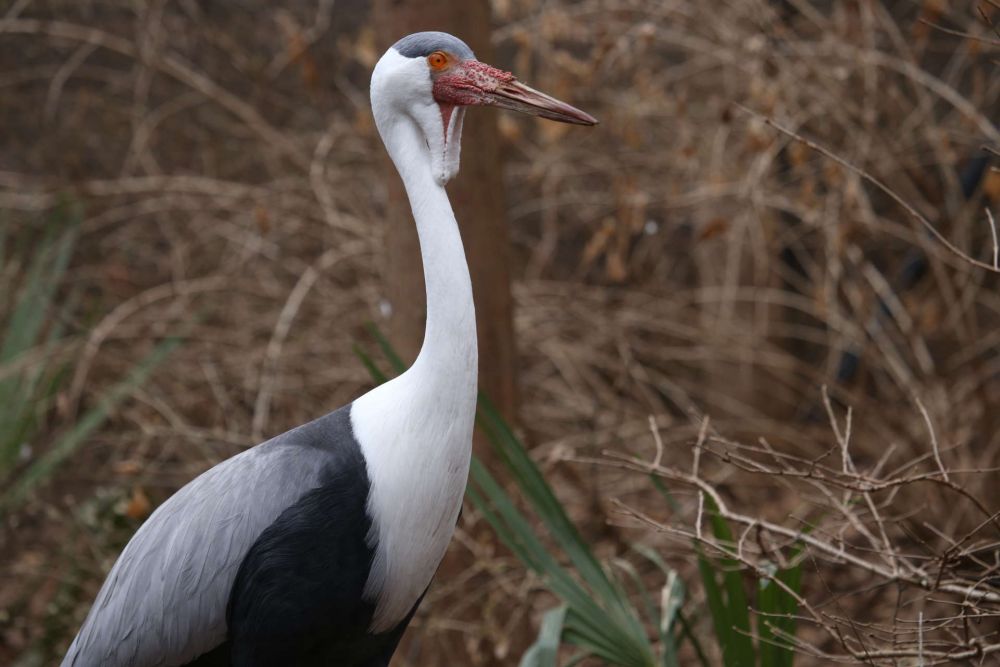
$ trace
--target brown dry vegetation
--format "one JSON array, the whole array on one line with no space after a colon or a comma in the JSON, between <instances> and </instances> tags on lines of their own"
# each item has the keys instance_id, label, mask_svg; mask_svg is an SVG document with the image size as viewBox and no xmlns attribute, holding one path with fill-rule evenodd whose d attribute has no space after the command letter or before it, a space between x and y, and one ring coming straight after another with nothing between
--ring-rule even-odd
<instances>
[{"instance_id":1,"label":"brown dry vegetation","mask_svg":"<svg viewBox=\"0 0 1000 667\"><path fill-rule=\"evenodd\" d=\"M603 120L594 132L502 116L513 243L523 431L554 485L602 556L625 553L630 542L650 543L688 580L696 607L701 594L691 565L706 493L724 506L740 542L720 548L755 569L787 557L793 542L806 538L800 664L997 664L1000 653L1000 499L996 466L1000 442L1000 299L987 209L1000 209L1000 173L983 163L1000 144L1000 37L986 21L1000 17L995 2L588 0L580 3L494 0L495 44L502 66ZM70 639L118 551L146 512L198 472L244 447L341 404L371 385L351 347L379 317L385 188L367 102L366 75L379 55L362 2L8 0L0 4L0 222L29 235L62 196L80 202L86 214L72 270L74 367L49 429L59 430L165 335L185 342L33 502L5 522L0 539L0 663L51 664ZM515 618L542 611L554 602L506 551L470 540L477 514L467 507L453 549L473 551L476 566L456 581L437 581L414 624L406 658L419 665L451 664L444 653L457 638L514 664L521 648L506 641ZM647 484L647 471L661 473L680 505L675 512ZM981 268L945 248L912 213L937 229ZM849 164L840 163L791 138L790 131L812 139ZM653 415L663 448L657 451L648 416Z\"/></svg>"}]
</instances>

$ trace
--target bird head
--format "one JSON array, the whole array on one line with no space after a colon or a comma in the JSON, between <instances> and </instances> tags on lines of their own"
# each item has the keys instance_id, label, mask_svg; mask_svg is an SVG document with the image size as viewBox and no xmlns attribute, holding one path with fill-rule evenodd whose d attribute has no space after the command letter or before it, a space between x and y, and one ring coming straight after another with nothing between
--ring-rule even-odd
<instances>
[{"instance_id":1,"label":"bird head","mask_svg":"<svg viewBox=\"0 0 1000 667\"><path fill-rule=\"evenodd\" d=\"M444 32L419 32L405 37L392 46L376 65L371 81L371 101L376 124L384 140L389 133L415 131L422 135L418 145L427 147L434 178L443 185L458 173L461 133L465 106L492 106L534 115L556 121L584 125L595 125L598 121L582 111L519 82L512 74L478 61L472 51L462 40ZM407 156L392 155L396 161ZM386 141L391 154L394 148Z\"/></svg>"}]
</instances>

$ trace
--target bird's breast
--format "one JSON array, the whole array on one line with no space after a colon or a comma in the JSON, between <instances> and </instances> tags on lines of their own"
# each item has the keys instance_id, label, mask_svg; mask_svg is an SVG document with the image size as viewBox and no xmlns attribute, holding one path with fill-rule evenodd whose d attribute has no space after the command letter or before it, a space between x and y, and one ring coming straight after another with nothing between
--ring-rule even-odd
<instances>
[{"instance_id":1,"label":"bird's breast","mask_svg":"<svg viewBox=\"0 0 1000 667\"><path fill-rule=\"evenodd\" d=\"M374 558L364 593L377 605L371 629L376 632L387 631L403 619L426 589L450 542L461 506L469 471L475 403L474 391L468 396L443 396L438 392L414 392L406 382L396 386L383 385L354 402L350 421L365 457L370 483L368 510L373 522L368 541L374 546Z\"/></svg>"}]
</instances>

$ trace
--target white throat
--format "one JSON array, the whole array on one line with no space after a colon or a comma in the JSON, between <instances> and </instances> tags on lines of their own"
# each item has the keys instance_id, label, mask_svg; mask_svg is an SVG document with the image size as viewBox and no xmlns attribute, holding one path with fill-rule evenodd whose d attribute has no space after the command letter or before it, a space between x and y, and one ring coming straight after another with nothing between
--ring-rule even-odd
<instances>
[{"instance_id":1,"label":"white throat","mask_svg":"<svg viewBox=\"0 0 1000 667\"><path fill-rule=\"evenodd\" d=\"M367 461L371 489L368 508L373 524L368 540L377 550L364 594L377 605L371 631L386 632L404 618L428 586L451 539L467 483L476 399L478 352L471 282L458 226L441 180L435 172L434 146L423 135L425 119L417 119L383 103L377 81L381 60L372 82L373 110L382 139L402 178L411 206L419 237L427 295L427 320L423 344L414 365L400 376L356 400L351 409L352 428ZM415 113L434 112L439 133L443 125L436 103L431 110L417 109Z\"/></svg>"}]
</instances>

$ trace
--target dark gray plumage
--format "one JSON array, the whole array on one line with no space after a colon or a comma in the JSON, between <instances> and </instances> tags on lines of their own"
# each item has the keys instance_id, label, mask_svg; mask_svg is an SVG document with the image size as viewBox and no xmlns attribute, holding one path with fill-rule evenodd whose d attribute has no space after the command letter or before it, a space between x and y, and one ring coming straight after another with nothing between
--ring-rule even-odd
<instances>
[{"instance_id":1,"label":"dark gray plumage","mask_svg":"<svg viewBox=\"0 0 1000 667\"><path fill-rule=\"evenodd\" d=\"M372 636L364 633L373 606L362 599L362 587L369 571L374 547L365 541L371 522L364 507L369 489L364 458L351 430L349 405L235 456L202 474L165 502L136 533L113 568L63 664L72 667L124 667L128 665L181 665L224 648L233 634L256 641L268 650L251 651L255 641L243 641L241 654L226 656L236 665L276 664L272 661L283 649L282 641L305 645L295 633L313 631L316 622L343 626L318 635L336 645L344 657L356 650L358 660L341 662L346 665L385 665L405 623L395 632ZM335 613L316 614L312 625L297 618L282 618L279 612L302 604L301 586L285 575L306 570L324 575L310 577L315 604L333 609ZM308 664L327 649L310 636L310 654L289 653L294 664ZM266 609L258 605L268 576L274 585ZM261 588L252 590L239 582L252 577ZM281 604L281 595L289 596L288 604Z\"/></svg>"},{"instance_id":2,"label":"dark gray plumage","mask_svg":"<svg viewBox=\"0 0 1000 667\"><path fill-rule=\"evenodd\" d=\"M425 57L436 51L445 51L466 60L475 60L475 54L465 42L447 33L434 31L428 31L411 34L401 39L392 47L402 55L410 58Z\"/></svg>"}]
</instances>

